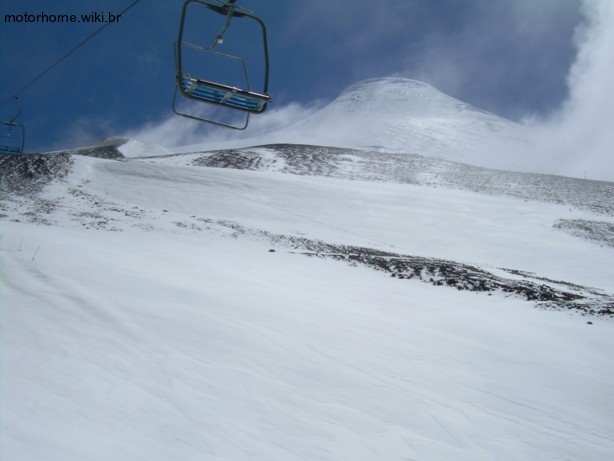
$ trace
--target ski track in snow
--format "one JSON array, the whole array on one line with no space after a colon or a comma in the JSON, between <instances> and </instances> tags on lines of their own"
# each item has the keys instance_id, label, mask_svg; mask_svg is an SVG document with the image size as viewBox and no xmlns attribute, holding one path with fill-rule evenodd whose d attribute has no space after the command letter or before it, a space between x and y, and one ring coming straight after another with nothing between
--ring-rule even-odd
<instances>
[{"instance_id":1,"label":"ski track in snow","mask_svg":"<svg viewBox=\"0 0 614 461\"><path fill-rule=\"evenodd\" d=\"M35 156L12 167L3 161L0 255L2 259L2 459L63 460L156 459L290 460L397 459L430 460L608 459L614 449L614 371L612 322L609 316L584 315L583 310L542 311L521 296L501 290L460 291L456 285L422 283L435 275L424 268L412 278L373 269L384 263L406 263L410 272L418 262L444 261L459 269L468 265L512 283L533 283L612 302L611 184L492 171L411 155L404 162L392 154L289 145L125 160L106 147L101 159L60 153L41 159ZM81 154L98 155L95 147Z\"/></svg>"}]
</instances>

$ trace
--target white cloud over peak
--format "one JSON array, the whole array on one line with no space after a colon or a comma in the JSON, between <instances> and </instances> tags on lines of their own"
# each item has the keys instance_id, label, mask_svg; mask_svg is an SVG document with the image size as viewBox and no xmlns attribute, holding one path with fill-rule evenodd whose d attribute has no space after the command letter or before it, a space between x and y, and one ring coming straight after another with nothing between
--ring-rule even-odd
<instances>
[{"instance_id":1,"label":"white cloud over peak","mask_svg":"<svg viewBox=\"0 0 614 461\"><path fill-rule=\"evenodd\" d=\"M262 114L251 116L248 128L244 131L231 130L173 115L158 123L151 123L125 133L124 136L158 144L169 148L214 142L253 138L280 130L297 122L307 117L320 107L320 103L316 103L305 105L293 102L282 106L276 107L273 102L268 110Z\"/></svg>"},{"instance_id":2,"label":"white cloud over peak","mask_svg":"<svg viewBox=\"0 0 614 461\"><path fill-rule=\"evenodd\" d=\"M555 173L592 179L614 181L614 96L612 74L614 67L614 2L610 0L584 0L582 8L586 20L576 31L577 56L568 76L569 96L561 108L547 119L534 126L537 150L536 154L544 158L548 165L556 165Z\"/></svg>"}]
</instances>

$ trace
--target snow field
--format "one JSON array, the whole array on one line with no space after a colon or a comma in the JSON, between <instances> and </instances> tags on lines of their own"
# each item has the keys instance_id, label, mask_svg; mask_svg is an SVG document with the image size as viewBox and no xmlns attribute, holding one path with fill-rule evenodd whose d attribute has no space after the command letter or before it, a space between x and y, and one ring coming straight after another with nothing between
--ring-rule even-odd
<instances>
[{"instance_id":1,"label":"snow field","mask_svg":"<svg viewBox=\"0 0 614 461\"><path fill-rule=\"evenodd\" d=\"M366 269L279 252L269 253L267 244L206 235L174 237L138 231L113 233L6 223L0 245L3 263L3 335L2 362L5 368L2 411L3 459L261 459L493 459L546 459L565 456L575 459L605 459L614 447L611 412L612 357L605 352L612 347L611 322L596 320L592 326L566 313L539 311L522 301L440 289L415 282L394 280Z\"/></svg>"},{"instance_id":2,"label":"snow field","mask_svg":"<svg viewBox=\"0 0 614 461\"><path fill-rule=\"evenodd\" d=\"M131 141L119 147L127 159L118 161L72 155L71 172L47 185L43 191L2 200L0 231L0 458L10 460L306 460L609 460L614 452L614 338L611 318L537 309L533 303L498 293L473 293L397 278L360 266L296 254L270 236L316 240L465 263L513 278L505 269L527 271L545 277L614 292L613 250L553 228L561 220L611 222L613 217L565 206L451 189L350 179L354 162L347 162L347 179L283 174L277 171L249 171L193 166L159 146ZM385 79L359 83L312 117L284 131L254 140L226 141L176 151L208 150L282 142L304 142L436 156L481 165L534 167L525 157L501 154L524 143L522 128L448 97L425 85L403 79Z\"/></svg>"},{"instance_id":3,"label":"snow field","mask_svg":"<svg viewBox=\"0 0 614 461\"><path fill-rule=\"evenodd\" d=\"M104 196L151 210L169 210L183 216L202 216L215 219L236 220L247 226L279 234L303 235L328 242L359 245L410 254L488 265L494 268L520 269L558 280L566 280L610 291L614 291L614 276L611 267L614 249L601 247L568 235L552 227L560 219L586 218L602 220L602 216L564 206L519 200L511 197L488 196L467 191L428 188L403 184L378 183L225 169L176 166L138 162L112 162L82 158L75 160L87 168L88 188Z\"/></svg>"}]
</instances>

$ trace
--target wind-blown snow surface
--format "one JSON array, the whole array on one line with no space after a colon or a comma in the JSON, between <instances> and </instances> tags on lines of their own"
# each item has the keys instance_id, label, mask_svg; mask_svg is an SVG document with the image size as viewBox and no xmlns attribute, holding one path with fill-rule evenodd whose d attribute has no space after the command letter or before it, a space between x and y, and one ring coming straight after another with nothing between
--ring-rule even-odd
<instances>
[{"instance_id":1,"label":"wind-blown snow surface","mask_svg":"<svg viewBox=\"0 0 614 461\"><path fill-rule=\"evenodd\" d=\"M397 170L376 169L389 160L348 150L329 153L332 160L315 164L304 159L302 170L287 160L286 149L295 149L291 157L314 158L313 146L272 146L233 153L239 163L223 165L224 152L119 160L64 154L3 162L2 231L1 459L56 460L203 460L519 460L607 460L614 451L614 356L614 325L609 317L583 316L575 311L539 310L536 304L500 290L478 293L391 276L359 264L305 256L307 249L283 242L318 241L463 262L499 274L515 268L518 281L533 271L546 285L555 280L586 286L610 296L614 290L613 250L606 239L589 240L556 228L559 222L613 223L607 198L614 184L556 181L561 194L546 199L530 177L495 176L496 172L470 170L474 177L507 179L504 186L470 188L450 165L419 158ZM585 190L574 202L567 190Z\"/></svg>"}]
</instances>

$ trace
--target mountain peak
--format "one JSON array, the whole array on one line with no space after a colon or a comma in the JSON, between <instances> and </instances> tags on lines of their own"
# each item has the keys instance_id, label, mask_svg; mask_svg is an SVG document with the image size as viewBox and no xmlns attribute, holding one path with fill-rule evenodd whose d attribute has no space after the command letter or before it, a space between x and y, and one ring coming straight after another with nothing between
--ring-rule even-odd
<instances>
[{"instance_id":1,"label":"mountain peak","mask_svg":"<svg viewBox=\"0 0 614 461\"><path fill-rule=\"evenodd\" d=\"M510 145L524 138L522 127L506 119L487 112L447 95L425 82L401 77L387 77L360 81L348 87L332 102L303 121L283 131L283 135L294 141L334 146L418 154L474 164L480 166L514 169L517 165L518 156L507 155Z\"/></svg>"},{"instance_id":2,"label":"mountain peak","mask_svg":"<svg viewBox=\"0 0 614 461\"><path fill-rule=\"evenodd\" d=\"M453 117L464 111L488 113L447 95L429 84L421 81L399 77L387 77L363 80L346 88L332 104L341 106L341 110L352 112L363 110L384 111L404 118L411 117ZM498 117L492 114L488 114L492 117Z\"/></svg>"}]
</instances>

